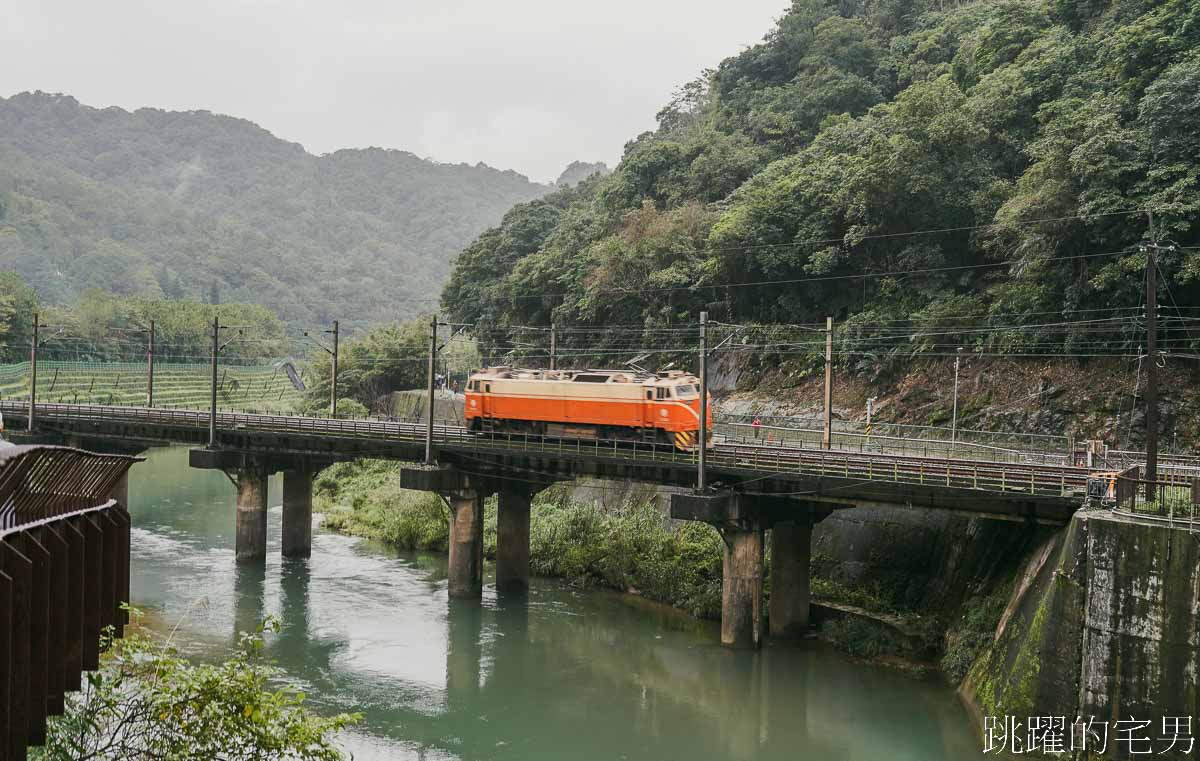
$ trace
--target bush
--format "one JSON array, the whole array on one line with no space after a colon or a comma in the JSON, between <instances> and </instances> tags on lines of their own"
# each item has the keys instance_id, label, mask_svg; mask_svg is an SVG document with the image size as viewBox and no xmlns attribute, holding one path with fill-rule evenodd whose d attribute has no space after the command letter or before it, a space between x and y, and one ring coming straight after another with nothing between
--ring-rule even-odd
<instances>
[{"instance_id":1,"label":"bush","mask_svg":"<svg viewBox=\"0 0 1200 761\"><path fill-rule=\"evenodd\" d=\"M704 524L688 523L674 529L667 527L658 511L648 503L611 511L558 499L546 492L534 500L531 512L531 571L539 575L563 578L578 586L599 585L623 591L632 591L703 617L720 617L722 547L718 532ZM316 508L325 513L325 527L345 533L382 540L399 548L444 551L448 548L448 510L438 495L399 489L397 464L383 461L340 463L324 471L315 481ZM496 501L490 498L484 508L484 549L487 556L494 557L496 541Z\"/></svg>"},{"instance_id":2,"label":"bush","mask_svg":"<svg viewBox=\"0 0 1200 761\"><path fill-rule=\"evenodd\" d=\"M1012 583L1002 585L986 596L974 596L965 603L959 625L947 635L945 652L941 660L942 670L956 683L964 679L973 663L993 642L997 628L1011 594Z\"/></svg>"},{"instance_id":3,"label":"bush","mask_svg":"<svg viewBox=\"0 0 1200 761\"><path fill-rule=\"evenodd\" d=\"M224 662L194 665L180 657L177 652L133 629L125 638L103 642L108 651L100 670L89 673L82 691L69 697L64 714L49 721L45 746L32 755L45 761L74 761L78 759L149 761L153 759L221 759L225 761L247 761L268 758L302 761L331 761L344 758L331 741L335 734L359 720L359 715L342 714L328 718L317 717L304 708L305 694L288 688L276 689L271 685L279 671L263 657L264 632L278 632L278 622L268 618L255 634L242 634L238 650Z\"/></svg>"},{"instance_id":4,"label":"bush","mask_svg":"<svg viewBox=\"0 0 1200 761\"><path fill-rule=\"evenodd\" d=\"M633 591L655 600L673 605L698 616L716 618L720 613L722 548L719 534L705 524L689 523L673 530L665 526L661 515L652 505L644 504L607 512L594 505L584 505L547 499L537 501L531 523L531 563L533 571L541 575L562 577L578 585L598 584L623 591Z\"/></svg>"},{"instance_id":5,"label":"bush","mask_svg":"<svg viewBox=\"0 0 1200 761\"><path fill-rule=\"evenodd\" d=\"M448 509L437 494L400 489L397 463L375 460L363 460L348 463L340 463L324 470L314 483L315 507L325 514L324 523L326 527L352 535L378 539L401 548L445 551L448 546Z\"/></svg>"}]
</instances>

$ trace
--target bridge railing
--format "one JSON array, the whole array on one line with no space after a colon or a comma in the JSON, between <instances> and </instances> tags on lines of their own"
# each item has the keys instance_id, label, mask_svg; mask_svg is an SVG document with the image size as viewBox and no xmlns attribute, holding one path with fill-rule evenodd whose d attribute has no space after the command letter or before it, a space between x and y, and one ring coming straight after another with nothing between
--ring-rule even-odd
<instances>
[{"instance_id":1,"label":"bridge railing","mask_svg":"<svg viewBox=\"0 0 1200 761\"><path fill-rule=\"evenodd\" d=\"M870 427L870 438L898 439L907 441L922 440L968 447L973 446L1061 456L1069 450L1070 442L1066 436L1018 432L990 431L874 421ZM824 420L809 416L762 416L751 414L719 413L714 419L715 424L751 425L756 418L764 429L816 434L819 442ZM865 420L845 420L833 419L831 426L835 440L841 436L856 438L867 436L868 430Z\"/></svg>"},{"instance_id":2,"label":"bridge railing","mask_svg":"<svg viewBox=\"0 0 1200 761\"><path fill-rule=\"evenodd\" d=\"M126 622L122 604L129 599L129 516L124 506L110 495L122 492L128 468L140 458L97 454L62 447L10 446L0 447L0 758L25 759L28 747L45 741L47 716L63 712L67 693L81 689L81 672L99 667L101 633L109 626L119 637Z\"/></svg>"},{"instance_id":3,"label":"bridge railing","mask_svg":"<svg viewBox=\"0 0 1200 761\"><path fill-rule=\"evenodd\" d=\"M1065 452L1026 450L967 441L906 436L889 434L886 429L881 432L853 432L836 430L832 432L831 445L837 449L918 455L923 457L972 459L1011 463L1034 462L1049 464L1067 464L1068 458ZM723 436L726 441L749 444L818 448L822 445L824 431L820 428L810 428L722 421L714 423L714 432Z\"/></svg>"},{"instance_id":4,"label":"bridge railing","mask_svg":"<svg viewBox=\"0 0 1200 761\"><path fill-rule=\"evenodd\" d=\"M708 451L711 467L771 473L962 488L1003 493L1019 493L1040 496L1081 496L1086 486L1087 470L1059 464L1032 461L1010 462L948 457L930 457L920 454L749 444L725 442ZM551 454L695 465L696 452L681 450L669 444L612 439L562 439L530 434L472 432L458 426L434 425L435 448L453 447L470 450L536 451ZM271 415L219 413L218 427L222 434L258 433L348 437L383 442L422 442L425 435L424 425L376 420L348 420ZM188 427L195 431L207 427L208 414L196 411L73 405L41 405L43 419L58 423L78 418L88 424L144 422L148 428Z\"/></svg>"}]
</instances>

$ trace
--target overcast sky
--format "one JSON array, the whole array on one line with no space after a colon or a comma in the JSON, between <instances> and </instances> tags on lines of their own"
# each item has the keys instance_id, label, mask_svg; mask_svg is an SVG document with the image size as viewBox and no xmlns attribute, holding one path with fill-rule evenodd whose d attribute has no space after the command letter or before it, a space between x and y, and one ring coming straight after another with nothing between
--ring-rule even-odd
<instances>
[{"instance_id":1,"label":"overcast sky","mask_svg":"<svg viewBox=\"0 0 1200 761\"><path fill-rule=\"evenodd\" d=\"M177 110L205 109L248 119L319 154L345 147L378 146L401 149L446 162L484 162L549 182L572 160L603 160L614 166L625 141L654 126L654 115L677 86L762 38L787 5L786 0L420 0L105 0L0 0L0 95L36 90L69 94L91 106L154 107Z\"/></svg>"}]
</instances>

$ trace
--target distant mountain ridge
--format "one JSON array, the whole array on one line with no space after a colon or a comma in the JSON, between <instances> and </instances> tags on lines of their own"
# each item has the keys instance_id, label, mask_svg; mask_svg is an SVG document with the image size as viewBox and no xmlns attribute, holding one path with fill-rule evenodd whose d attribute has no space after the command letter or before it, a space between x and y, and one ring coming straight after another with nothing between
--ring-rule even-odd
<instances>
[{"instance_id":1,"label":"distant mountain ridge","mask_svg":"<svg viewBox=\"0 0 1200 761\"><path fill-rule=\"evenodd\" d=\"M17 271L49 302L68 302L90 287L130 296L254 302L273 308L288 322L309 324L339 319L349 326L385 322L432 309L453 257L515 204L541 197L550 189L514 172L478 165L434 163L407 152L374 148L341 150L318 157L246 120L201 111L177 112L150 109L90 108L69 96L37 92L0 98L0 269Z\"/></svg>"}]
</instances>

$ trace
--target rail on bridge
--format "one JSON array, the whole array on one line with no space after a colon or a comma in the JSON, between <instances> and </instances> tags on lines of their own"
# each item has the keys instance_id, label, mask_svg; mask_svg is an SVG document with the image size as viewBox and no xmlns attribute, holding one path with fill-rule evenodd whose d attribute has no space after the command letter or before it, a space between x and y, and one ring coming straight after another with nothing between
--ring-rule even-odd
<instances>
[{"instance_id":1,"label":"rail on bridge","mask_svg":"<svg viewBox=\"0 0 1200 761\"><path fill-rule=\"evenodd\" d=\"M82 672L99 667L101 634L109 626L118 637L127 623L122 605L129 597L130 518L125 506L128 468L141 458L93 453L71 448L46 446L8 446L0 449L0 761L26 759L28 746L45 742L47 717L63 712L67 692L80 690Z\"/></svg>"}]
</instances>

